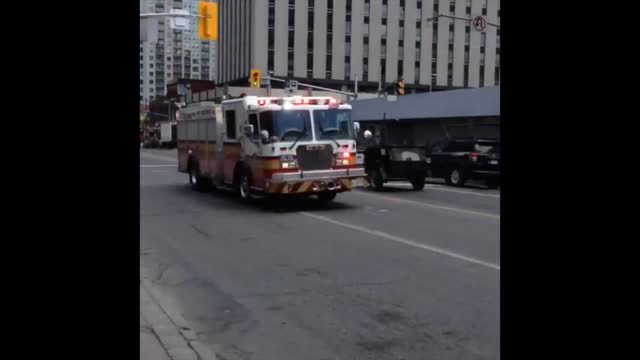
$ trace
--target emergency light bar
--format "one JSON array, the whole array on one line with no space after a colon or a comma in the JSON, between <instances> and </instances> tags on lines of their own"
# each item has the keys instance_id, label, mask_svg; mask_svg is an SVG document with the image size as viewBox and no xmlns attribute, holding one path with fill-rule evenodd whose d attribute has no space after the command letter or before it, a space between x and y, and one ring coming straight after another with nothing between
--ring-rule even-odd
<instances>
[{"instance_id":1,"label":"emergency light bar","mask_svg":"<svg viewBox=\"0 0 640 360\"><path fill-rule=\"evenodd\" d=\"M259 106L276 105L282 105L286 103L293 105L324 105L337 106L344 103L341 100L333 98L327 97L317 98L303 97L293 97L284 99L280 98L258 98L257 102Z\"/></svg>"}]
</instances>

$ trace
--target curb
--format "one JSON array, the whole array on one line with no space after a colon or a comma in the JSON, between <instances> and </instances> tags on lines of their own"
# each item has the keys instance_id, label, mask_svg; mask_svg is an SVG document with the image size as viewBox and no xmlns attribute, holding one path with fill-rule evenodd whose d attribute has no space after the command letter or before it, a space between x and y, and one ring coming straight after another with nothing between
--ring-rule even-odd
<instances>
[{"instance_id":1,"label":"curb","mask_svg":"<svg viewBox=\"0 0 640 360\"><path fill-rule=\"evenodd\" d=\"M143 316L172 360L217 360L216 354L203 344L197 340L197 336L181 315L170 306L164 306L160 304L157 298L153 293L149 282L145 280L140 280L140 294L141 306L140 311Z\"/></svg>"}]
</instances>

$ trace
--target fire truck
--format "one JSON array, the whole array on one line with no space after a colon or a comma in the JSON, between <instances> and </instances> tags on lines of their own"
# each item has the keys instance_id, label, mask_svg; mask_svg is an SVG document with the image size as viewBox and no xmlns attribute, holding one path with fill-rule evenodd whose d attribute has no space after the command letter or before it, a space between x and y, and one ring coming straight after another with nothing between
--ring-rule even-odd
<instances>
[{"instance_id":1,"label":"fire truck","mask_svg":"<svg viewBox=\"0 0 640 360\"><path fill-rule=\"evenodd\" d=\"M236 191L244 201L256 197L279 195L316 195L320 201L332 201L338 193L350 190L366 177L363 165L357 165L355 136L359 129L359 124L351 121L351 106L333 97L321 96L299 96L277 97L244 96L219 103L204 101L191 104L180 110L177 129L178 167L180 172L187 173L190 185L198 191L210 186Z\"/></svg>"}]
</instances>

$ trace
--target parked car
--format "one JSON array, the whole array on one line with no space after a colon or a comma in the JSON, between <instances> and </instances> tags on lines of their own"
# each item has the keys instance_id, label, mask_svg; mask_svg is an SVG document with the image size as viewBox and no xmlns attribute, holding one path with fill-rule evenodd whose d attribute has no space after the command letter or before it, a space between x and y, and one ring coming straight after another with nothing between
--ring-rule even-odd
<instances>
[{"instance_id":1,"label":"parked car","mask_svg":"<svg viewBox=\"0 0 640 360\"><path fill-rule=\"evenodd\" d=\"M370 144L364 151L364 167L369 183L375 190L380 191L383 187L384 183L390 181L396 181L409 180L414 190L423 190L425 183L425 178L427 174L427 165L425 161L425 152L424 147L413 146L409 145L383 144ZM368 134L369 139L372 136Z\"/></svg>"},{"instance_id":2,"label":"parked car","mask_svg":"<svg viewBox=\"0 0 640 360\"><path fill-rule=\"evenodd\" d=\"M428 150L426 156L426 160L428 167L427 173L428 177L443 178L448 185L463 186L467 180L484 180L489 188L494 189L498 188L500 183L500 141L493 139L459 138L455 138L435 143Z\"/></svg>"}]
</instances>

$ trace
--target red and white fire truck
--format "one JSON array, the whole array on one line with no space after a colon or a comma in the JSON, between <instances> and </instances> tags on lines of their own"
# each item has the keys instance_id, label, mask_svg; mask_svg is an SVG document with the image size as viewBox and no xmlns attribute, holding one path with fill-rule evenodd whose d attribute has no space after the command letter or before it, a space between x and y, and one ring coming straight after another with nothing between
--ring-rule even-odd
<instances>
[{"instance_id":1,"label":"red and white fire truck","mask_svg":"<svg viewBox=\"0 0 640 360\"><path fill-rule=\"evenodd\" d=\"M334 199L337 193L351 190L354 184L364 180L365 174L363 167L356 164L356 136L359 126L351 121L351 106L331 97L309 96L271 97L246 96L217 103L205 101L191 104L180 110L177 131L177 139L179 172L189 173L189 182L196 190L208 185L232 189L238 192L245 201L256 195L278 195L285 194L316 195L320 200L327 201Z\"/></svg>"}]
</instances>

